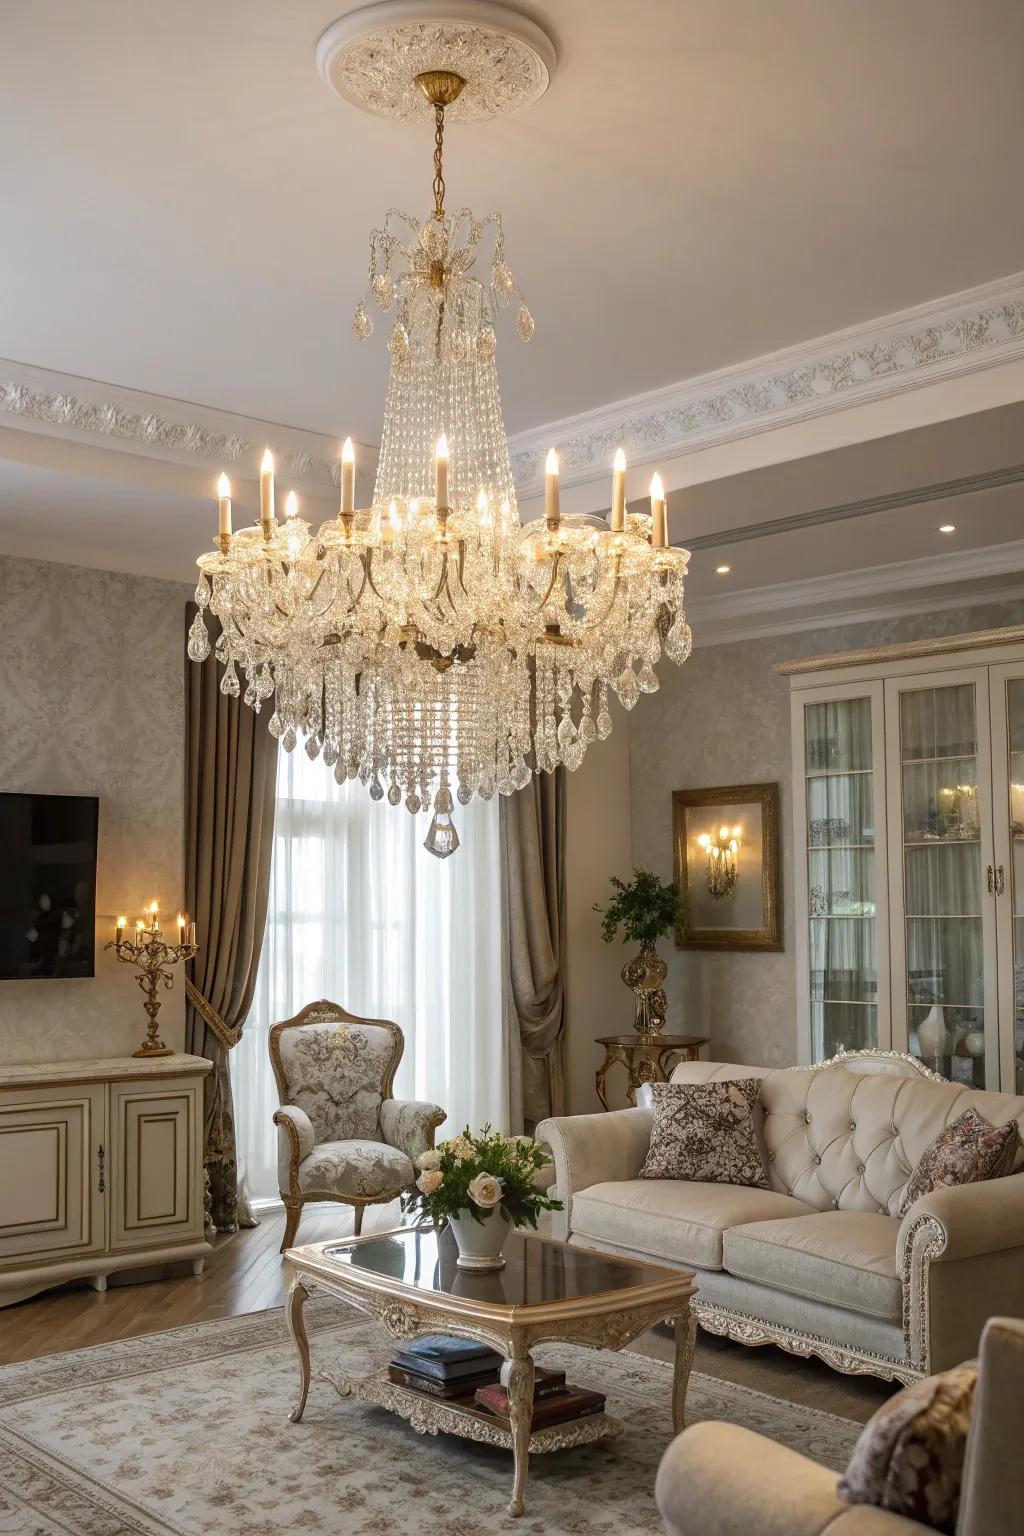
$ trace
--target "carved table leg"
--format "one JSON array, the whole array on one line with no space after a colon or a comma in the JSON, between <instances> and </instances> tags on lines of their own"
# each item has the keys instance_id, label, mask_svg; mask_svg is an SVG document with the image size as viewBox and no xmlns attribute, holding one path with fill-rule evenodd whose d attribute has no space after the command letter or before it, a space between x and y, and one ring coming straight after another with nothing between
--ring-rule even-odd
<instances>
[{"instance_id":1,"label":"carved table leg","mask_svg":"<svg viewBox=\"0 0 1024 1536\"><path fill-rule=\"evenodd\" d=\"M696 1340L697 1320L687 1307L686 1313L678 1316L675 1322L675 1353L672 1398L673 1426L675 1434L681 1432L685 1426L685 1403L688 1381L692 1364Z\"/></svg>"},{"instance_id":2,"label":"carved table leg","mask_svg":"<svg viewBox=\"0 0 1024 1536\"><path fill-rule=\"evenodd\" d=\"M291 1422L300 1422L304 1410L310 1382L310 1358L309 1347L303 1319L303 1310L307 1293L297 1276L292 1282L287 1298L285 1312L289 1333L298 1355L300 1371L300 1391L297 1403L288 1415Z\"/></svg>"},{"instance_id":3,"label":"carved table leg","mask_svg":"<svg viewBox=\"0 0 1024 1536\"><path fill-rule=\"evenodd\" d=\"M595 1084L597 1095L602 1106L605 1111L609 1110L605 1084L608 1072L614 1061L610 1050L606 1050L604 1058L595 1076Z\"/></svg>"},{"instance_id":4,"label":"carved table leg","mask_svg":"<svg viewBox=\"0 0 1024 1536\"><path fill-rule=\"evenodd\" d=\"M508 1371L507 1393L514 1458L514 1475L512 1500L508 1506L508 1515L519 1516L523 1514L525 1506L525 1488L527 1476L533 1411L534 1376L534 1363L528 1353L513 1359Z\"/></svg>"}]
</instances>

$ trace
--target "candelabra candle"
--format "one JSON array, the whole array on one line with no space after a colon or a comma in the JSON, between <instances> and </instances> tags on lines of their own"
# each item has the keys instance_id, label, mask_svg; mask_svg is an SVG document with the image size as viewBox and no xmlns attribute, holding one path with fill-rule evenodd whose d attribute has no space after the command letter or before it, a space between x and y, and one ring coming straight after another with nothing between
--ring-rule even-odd
<instances>
[{"instance_id":1,"label":"candelabra candle","mask_svg":"<svg viewBox=\"0 0 1024 1536\"><path fill-rule=\"evenodd\" d=\"M124 938L125 917L118 917L114 939L104 947L114 949L118 961L136 967L136 979L145 996L144 1008L149 1019L146 1040L133 1054L136 1058L169 1055L173 1051L160 1039L157 1018L161 1003L158 995L159 989L169 990L173 984L173 965L193 958L198 951L194 922L189 922L186 915L179 913L177 921L179 942L171 943L166 940L157 923L158 905L154 901L147 910L152 921L147 929L142 919L137 920L134 940Z\"/></svg>"}]
</instances>

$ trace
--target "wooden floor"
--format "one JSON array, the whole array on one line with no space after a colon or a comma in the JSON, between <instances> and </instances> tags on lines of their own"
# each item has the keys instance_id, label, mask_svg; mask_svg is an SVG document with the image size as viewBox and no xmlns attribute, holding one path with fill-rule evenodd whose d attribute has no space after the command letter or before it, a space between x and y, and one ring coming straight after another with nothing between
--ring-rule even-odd
<instances>
[{"instance_id":1,"label":"wooden floor","mask_svg":"<svg viewBox=\"0 0 1024 1536\"><path fill-rule=\"evenodd\" d=\"M283 1304L286 1280L280 1252L285 1213L267 1212L258 1228L218 1236L202 1277L194 1277L188 1262L156 1272L160 1277L142 1284L138 1277L111 1276L107 1292L95 1293L86 1282L77 1282L0 1310L0 1365L218 1318L273 1308ZM695 1369L800 1404L864 1422L894 1388L868 1378L842 1377L815 1361L802 1360L772 1348L750 1349L701 1333L698 1340ZM303 1215L298 1242L329 1240L352 1234L352 1216L338 1206L323 1206ZM363 1234L399 1225L398 1203L366 1209ZM669 1332L655 1329L632 1347L658 1358L671 1359L673 1343Z\"/></svg>"}]
</instances>

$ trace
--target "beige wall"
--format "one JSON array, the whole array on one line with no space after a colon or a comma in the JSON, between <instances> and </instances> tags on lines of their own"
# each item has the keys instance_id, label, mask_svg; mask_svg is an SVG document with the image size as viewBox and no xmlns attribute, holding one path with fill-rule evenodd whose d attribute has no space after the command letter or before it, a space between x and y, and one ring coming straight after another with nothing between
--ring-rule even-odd
<instances>
[{"instance_id":1,"label":"beige wall","mask_svg":"<svg viewBox=\"0 0 1024 1536\"><path fill-rule=\"evenodd\" d=\"M784 1066L797 1060L795 982L789 683L772 669L777 659L968 631L1024 621L1024 603L996 604L696 649L682 670L662 663L660 693L641 701L630 718L633 858L667 878L673 870L671 798L672 790L759 781L780 782L785 951L775 954L679 951L670 942L659 946L668 962L669 1027L710 1036L709 1056L716 1059Z\"/></svg>"},{"instance_id":2,"label":"beige wall","mask_svg":"<svg viewBox=\"0 0 1024 1536\"><path fill-rule=\"evenodd\" d=\"M171 915L182 900L184 606L189 590L178 584L25 559L0 558L0 790L99 795L96 977L82 980L0 982L0 1060L6 1063L125 1054L144 1037L146 1020L133 972L102 950L120 909L134 914L154 896ZM184 1015L180 979L163 1000L160 1020L166 1043L182 1048Z\"/></svg>"},{"instance_id":3,"label":"beige wall","mask_svg":"<svg viewBox=\"0 0 1024 1536\"><path fill-rule=\"evenodd\" d=\"M567 778L567 1096L570 1113L599 1111L593 1079L602 1053L593 1043L596 1036L627 1031L632 1027L632 999L618 974L628 954L620 944L604 945L600 932L600 916L592 910L595 902L605 902L610 891L609 878L613 873L627 878L631 865L628 716L616 708L612 735L589 749L580 768Z\"/></svg>"}]
</instances>

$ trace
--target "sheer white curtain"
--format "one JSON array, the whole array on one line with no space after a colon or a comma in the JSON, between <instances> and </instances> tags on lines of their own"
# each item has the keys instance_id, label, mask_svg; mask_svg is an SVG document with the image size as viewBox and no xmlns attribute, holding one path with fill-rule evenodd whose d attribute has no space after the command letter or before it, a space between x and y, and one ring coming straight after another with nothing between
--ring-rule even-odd
<instances>
[{"instance_id":1,"label":"sheer white curtain","mask_svg":"<svg viewBox=\"0 0 1024 1536\"><path fill-rule=\"evenodd\" d=\"M462 845L453 857L441 862L422 849L429 818L373 801L358 780L338 786L321 761L311 762L301 750L279 756L277 810L267 927L252 1011L231 1060L239 1152L254 1200L277 1196L276 1134L271 1118L278 1101L266 1043L269 1026L323 996L359 1015L392 1019L404 1030L405 1051L396 1082L395 1096L435 1101L449 1112L442 1134L450 1135L467 1123L509 1130L509 1057L502 994L502 929L498 802L474 801L457 814Z\"/></svg>"}]
</instances>

